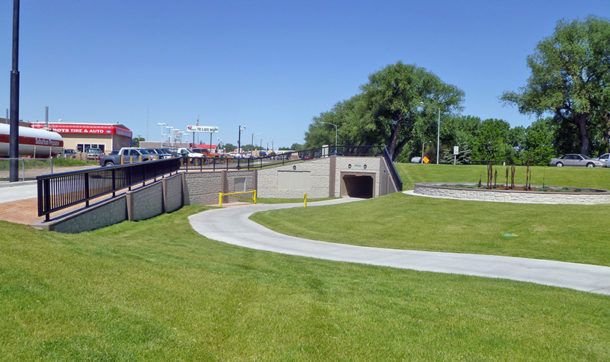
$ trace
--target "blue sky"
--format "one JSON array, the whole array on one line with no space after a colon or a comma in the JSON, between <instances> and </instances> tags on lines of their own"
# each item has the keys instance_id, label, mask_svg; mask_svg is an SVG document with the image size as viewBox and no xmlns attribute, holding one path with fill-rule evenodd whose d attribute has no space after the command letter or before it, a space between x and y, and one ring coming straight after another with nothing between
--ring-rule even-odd
<instances>
[{"instance_id":1,"label":"blue sky","mask_svg":"<svg viewBox=\"0 0 610 362\"><path fill-rule=\"evenodd\" d=\"M524 85L529 73L525 61L538 42L552 33L558 19L582 19L590 14L608 18L610 14L610 1L520 1L214 1L21 0L20 62L21 88L20 118L29 121L44 120L44 106L50 106L50 121L124 123L137 134L155 141L160 138L159 121L183 129L200 117L200 125L218 126L221 132L213 139L236 144L239 123L247 126L242 136L248 144L255 132L255 143L283 146L303 142L304 133L314 116L331 109L334 104L355 95L371 73L398 61L423 67L439 76L443 81L457 86L466 93L463 114L507 120L512 125L528 125L535 119L521 114L513 107L503 105L497 98L506 90L515 90ZM1 58L0 109L3 117L10 101L12 0L0 2L0 49L5 49Z\"/></svg>"}]
</instances>

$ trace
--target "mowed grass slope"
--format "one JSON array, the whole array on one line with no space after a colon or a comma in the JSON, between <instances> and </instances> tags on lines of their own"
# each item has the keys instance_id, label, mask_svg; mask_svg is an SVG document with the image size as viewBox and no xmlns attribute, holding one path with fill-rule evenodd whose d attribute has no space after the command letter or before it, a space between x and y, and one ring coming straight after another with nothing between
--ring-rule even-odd
<instances>
[{"instance_id":1,"label":"mowed grass slope","mask_svg":"<svg viewBox=\"0 0 610 362\"><path fill-rule=\"evenodd\" d=\"M93 232L71 235L37 231L25 226L0 222L0 355L7 360L41 359L52 360L110 359L123 360L197 359L208 360L248 359L269 360L334 360L343 359L366 360L409 359L426 360L483 359L524 360L575 359L610 360L610 297L513 281L419 272L286 256L236 247L209 240L195 233L188 224L187 215L206 209L202 207L186 207L176 212L138 223L126 222Z\"/></svg>"},{"instance_id":2,"label":"mowed grass slope","mask_svg":"<svg viewBox=\"0 0 610 362\"><path fill-rule=\"evenodd\" d=\"M354 203L316 208L297 208L257 213L250 218L281 233L317 240L376 247L515 256L605 265L610 265L610 233L607 226L610 213L610 205L539 205L448 200L409 196L399 193ZM397 164L407 189L412 188L412 184L418 182L468 182L481 171L486 172L485 166L446 166ZM557 185L610 189L610 169L538 168L533 171L535 184L537 174L546 174L546 179ZM518 168L517 176L521 170L525 175L525 168Z\"/></svg>"}]
</instances>

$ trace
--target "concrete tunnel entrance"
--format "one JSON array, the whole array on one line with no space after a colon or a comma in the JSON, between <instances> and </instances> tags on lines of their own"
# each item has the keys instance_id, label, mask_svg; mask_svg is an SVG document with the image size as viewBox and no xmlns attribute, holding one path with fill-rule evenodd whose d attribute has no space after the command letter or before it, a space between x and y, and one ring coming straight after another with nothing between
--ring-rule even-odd
<instances>
[{"instance_id":1,"label":"concrete tunnel entrance","mask_svg":"<svg viewBox=\"0 0 610 362\"><path fill-rule=\"evenodd\" d=\"M374 195L374 176L370 175L363 175L345 174L342 176L341 189L341 196L346 196L360 198L372 198Z\"/></svg>"}]
</instances>

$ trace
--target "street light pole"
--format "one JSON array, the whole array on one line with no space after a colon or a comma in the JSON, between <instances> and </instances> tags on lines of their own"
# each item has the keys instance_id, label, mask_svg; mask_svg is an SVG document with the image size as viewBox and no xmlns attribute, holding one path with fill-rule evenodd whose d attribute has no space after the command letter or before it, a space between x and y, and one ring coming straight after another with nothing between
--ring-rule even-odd
<instances>
[{"instance_id":1,"label":"street light pole","mask_svg":"<svg viewBox=\"0 0 610 362\"><path fill-rule=\"evenodd\" d=\"M246 129L246 127L241 125L239 125L238 140L238 153L242 154L241 153L241 132Z\"/></svg>"},{"instance_id":2,"label":"street light pole","mask_svg":"<svg viewBox=\"0 0 610 362\"><path fill-rule=\"evenodd\" d=\"M9 154L9 181L14 182L18 181L18 168L19 146L19 82L18 59L19 29L19 11L20 5L19 0L14 0L13 5L13 22L12 55L12 63L10 91L10 101Z\"/></svg>"},{"instance_id":3,"label":"street light pole","mask_svg":"<svg viewBox=\"0 0 610 362\"><path fill-rule=\"evenodd\" d=\"M437 127L437 140L436 149L437 153L436 158L436 164L439 164L439 160L440 142L440 107L441 106L437 105L438 116ZM423 106L426 104L422 101L421 103L420 101L420 105Z\"/></svg>"},{"instance_id":4,"label":"street light pole","mask_svg":"<svg viewBox=\"0 0 610 362\"><path fill-rule=\"evenodd\" d=\"M440 107L437 107L438 111L437 133L437 148L436 163L438 166L439 162L439 158L440 142Z\"/></svg>"},{"instance_id":5,"label":"street light pole","mask_svg":"<svg viewBox=\"0 0 610 362\"><path fill-rule=\"evenodd\" d=\"M329 122L323 121L323 123L329 124L335 127L335 155L337 152L337 125Z\"/></svg>"}]
</instances>

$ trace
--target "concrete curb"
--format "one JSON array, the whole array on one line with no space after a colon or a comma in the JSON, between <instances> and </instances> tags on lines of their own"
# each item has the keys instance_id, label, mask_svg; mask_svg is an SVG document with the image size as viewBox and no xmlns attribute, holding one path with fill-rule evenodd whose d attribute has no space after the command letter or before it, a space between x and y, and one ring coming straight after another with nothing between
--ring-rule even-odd
<instances>
[{"instance_id":1,"label":"concrete curb","mask_svg":"<svg viewBox=\"0 0 610 362\"><path fill-rule=\"evenodd\" d=\"M210 239L249 248L291 255L302 256L335 261L349 262L423 271L457 274L514 280L572 289L599 294L610 295L610 267L545 260L489 255L432 252L365 247L309 240L276 233L250 220L249 216L255 212L302 206L301 204L275 204L271 205L257 205L211 210L188 217L191 225L197 232ZM312 203L311 206L328 205L354 201L354 199L339 199Z\"/></svg>"}]
</instances>

